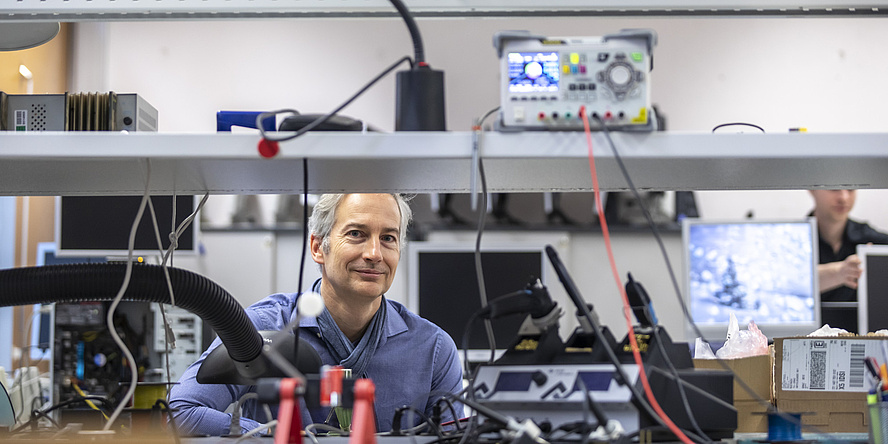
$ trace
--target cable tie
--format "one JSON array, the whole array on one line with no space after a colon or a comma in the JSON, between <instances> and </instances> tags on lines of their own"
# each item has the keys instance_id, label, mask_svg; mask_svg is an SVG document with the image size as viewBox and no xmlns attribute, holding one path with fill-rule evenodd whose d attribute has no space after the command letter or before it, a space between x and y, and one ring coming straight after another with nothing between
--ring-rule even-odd
<instances>
[{"instance_id":1,"label":"cable tie","mask_svg":"<svg viewBox=\"0 0 888 444\"><path fill-rule=\"evenodd\" d=\"M175 231L169 233L170 246L174 249L178 249L178 237L175 232Z\"/></svg>"}]
</instances>

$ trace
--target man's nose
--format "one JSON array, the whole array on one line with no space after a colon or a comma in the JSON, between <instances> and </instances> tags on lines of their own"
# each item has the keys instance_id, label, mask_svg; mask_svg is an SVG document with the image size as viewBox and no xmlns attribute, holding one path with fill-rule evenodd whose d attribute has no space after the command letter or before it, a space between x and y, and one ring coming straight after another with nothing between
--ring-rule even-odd
<instances>
[{"instance_id":1,"label":"man's nose","mask_svg":"<svg viewBox=\"0 0 888 444\"><path fill-rule=\"evenodd\" d=\"M381 244L379 240L372 237L367 243L366 241L363 255L365 260L372 261L376 262L382 260L381 249Z\"/></svg>"}]
</instances>

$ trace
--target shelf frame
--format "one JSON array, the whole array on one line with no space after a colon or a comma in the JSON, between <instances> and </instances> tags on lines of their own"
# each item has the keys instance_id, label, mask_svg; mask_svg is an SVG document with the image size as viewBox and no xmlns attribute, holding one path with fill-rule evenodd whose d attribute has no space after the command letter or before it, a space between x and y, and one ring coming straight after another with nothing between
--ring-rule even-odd
<instances>
[{"instance_id":1,"label":"shelf frame","mask_svg":"<svg viewBox=\"0 0 888 444\"><path fill-rule=\"evenodd\" d=\"M407 6L416 17L537 17L618 16L776 16L863 17L888 15L888 0L832 0L776 1L737 0L729 2L698 0L676 0L666 3L655 0L555 0L551 1L529 0L404 0ZM234 19L279 18L396 17L397 13L388 0L340 0L333 2L326 0L125 0L17 0L4 2L0 9L0 21L54 21L52 22Z\"/></svg>"},{"instance_id":2,"label":"shelf frame","mask_svg":"<svg viewBox=\"0 0 888 444\"><path fill-rule=\"evenodd\" d=\"M258 134L89 133L69 132L10 133L0 134L0 195L133 195L143 193L148 163L151 169L151 193L226 194L299 194L303 192L303 157L309 161L309 193L343 192L469 193L471 188L472 132L314 133L281 144L281 153L273 159L260 158L257 150ZM662 133L612 133L613 139L633 181L640 190L759 190L845 188L888 188L888 133L834 134L789 133L775 134ZM481 150L489 192L581 192L592 190L585 134L578 132L539 132L505 133L487 132L481 136ZM629 189L603 133L593 133L592 141L601 189L609 192Z\"/></svg>"}]
</instances>

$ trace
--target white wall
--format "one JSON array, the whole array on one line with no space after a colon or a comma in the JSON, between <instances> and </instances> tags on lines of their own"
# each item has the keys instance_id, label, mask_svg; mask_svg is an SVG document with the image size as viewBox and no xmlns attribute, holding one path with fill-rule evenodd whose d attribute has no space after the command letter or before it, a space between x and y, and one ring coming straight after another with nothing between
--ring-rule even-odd
<instances>
[{"instance_id":1,"label":"white wall","mask_svg":"<svg viewBox=\"0 0 888 444\"><path fill-rule=\"evenodd\" d=\"M708 132L717 124L735 121L756 123L770 132L784 132L793 127L806 127L812 132L884 132L883 104L888 102L888 83L879 80L881 73L888 72L888 56L882 44L888 37L888 18L489 18L419 19L429 63L445 71L448 126L454 130L467 130L473 118L498 105L498 67L491 37L498 30L525 29L545 35L599 35L625 28L644 27L655 29L659 36L652 81L653 100L667 117L669 130ZM141 22L78 23L75 30L71 91L137 92L158 108L162 132L213 132L217 110L266 110L292 107L306 113L329 111L398 57L413 53L405 26L397 19L272 19L259 21ZM714 192L698 193L703 217L727 218L752 212L761 217L796 217L809 211L812 201L804 192ZM343 112L390 131L394 121L394 79L389 76ZM885 191L863 191L853 215L888 230L888 208L881 204L888 196ZM214 213L212 206L207 212L225 219L229 212ZM216 204L229 207L231 202L218 197Z\"/></svg>"},{"instance_id":2,"label":"white wall","mask_svg":"<svg viewBox=\"0 0 888 444\"><path fill-rule=\"evenodd\" d=\"M879 131L884 129L880 106L888 100L888 87L877 78L888 69L888 57L881 46L888 36L888 19L671 18L661 19L556 18L472 19L419 19L429 63L445 71L449 128L467 131L473 119L498 104L498 65L490 37L498 30L525 29L545 35L599 35L630 27L650 27L659 33L653 75L653 100L668 117L671 130L708 131L716 124L737 121L756 123L773 132L785 132L788 128L803 126L813 131ZM160 110L160 131L214 131L214 114L216 110L295 108L305 112L328 111L398 57L413 53L404 24L395 19L290 19L256 21L146 22L78 23L72 89L139 92ZM389 77L347 109L346 114L360 117L386 130L393 127L394 106L393 77Z\"/></svg>"},{"instance_id":3,"label":"white wall","mask_svg":"<svg viewBox=\"0 0 888 444\"><path fill-rule=\"evenodd\" d=\"M498 65L490 37L498 30L525 29L548 36L600 35L624 28L650 27L659 33L652 76L653 101L666 116L670 131L708 132L717 124L736 121L755 123L769 132L785 132L792 127L806 127L812 132L885 132L883 109L888 100L888 83L882 79L888 70L888 55L883 46L888 37L888 18L541 18L473 19L419 19L430 64L446 73L447 117L450 130L467 130L472 120L498 104ZM396 19L284 19L248 21L78 23L75 30L71 91L138 92L159 110L161 132L213 132L217 110L265 110L291 107L310 114L330 110L394 60L413 51L404 25ZM708 218L738 218L752 212L758 217L802 217L812 208L806 191L706 191L697 193L701 215ZM394 79L389 76L343 112L388 131L394 127ZM887 192L883 190L863 190L852 216L888 230ZM231 201L214 196L217 207L215 223L230 215ZM589 269L607 269L606 261L590 252ZM633 271L665 278L659 265L643 264L647 271ZM654 241L645 238L621 239L629 252L636 251L630 244ZM573 252L597 249L585 240L571 247ZM588 278L589 294L596 292L599 278ZM586 257L573 254L575 263L586 262ZM626 256L622 261L629 263L643 260Z\"/></svg>"}]
</instances>

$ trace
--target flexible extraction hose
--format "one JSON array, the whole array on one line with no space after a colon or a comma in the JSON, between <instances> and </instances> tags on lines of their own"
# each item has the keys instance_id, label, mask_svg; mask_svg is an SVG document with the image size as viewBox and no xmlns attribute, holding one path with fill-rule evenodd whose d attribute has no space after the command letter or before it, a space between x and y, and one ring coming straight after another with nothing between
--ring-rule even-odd
<instances>
[{"instance_id":1,"label":"flexible extraction hose","mask_svg":"<svg viewBox=\"0 0 888 444\"><path fill-rule=\"evenodd\" d=\"M27 305L58 302L111 301L117 295L124 278L126 264L108 263L89 263L16 268L0 270L0 306ZM239 362L250 362L260 356L263 344L263 339L238 302L225 290L214 282L198 274L182 269L167 267L175 296L176 305L197 315L215 330L233 360ZM131 281L122 299L132 301L170 303L170 295L162 267L157 265L133 264Z\"/></svg>"}]
</instances>

